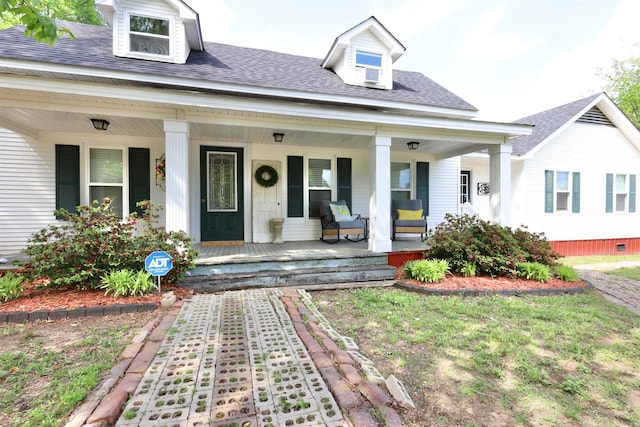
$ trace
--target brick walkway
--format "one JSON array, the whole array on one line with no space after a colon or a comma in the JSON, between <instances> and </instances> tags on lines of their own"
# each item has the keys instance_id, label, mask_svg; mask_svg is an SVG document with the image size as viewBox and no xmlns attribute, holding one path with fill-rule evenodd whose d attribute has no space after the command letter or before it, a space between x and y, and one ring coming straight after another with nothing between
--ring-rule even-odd
<instances>
[{"instance_id":1,"label":"brick walkway","mask_svg":"<svg viewBox=\"0 0 640 427\"><path fill-rule=\"evenodd\" d=\"M288 289L263 289L246 291L233 291L220 294L199 294L183 304L181 310L152 333L163 338L144 348L132 362L125 378L139 371L139 383L120 414L124 401L118 390L105 397L88 421L92 425L112 424L117 418L116 426L169 426L173 427L222 426L256 427L305 426L359 427L380 425L370 413L380 413L387 426L402 426L399 415L391 406L395 403L413 405L404 388L393 376L385 380L369 360L359 353L354 341L337 333L317 310L307 292ZM343 411L350 419L345 421Z\"/></svg>"},{"instance_id":2,"label":"brick walkway","mask_svg":"<svg viewBox=\"0 0 640 427\"><path fill-rule=\"evenodd\" d=\"M577 268L581 278L589 283L596 289L601 292L604 297L612 302L625 307L637 314L640 315L640 282L635 280L603 273L598 270L605 270L609 268L620 268L620 263L613 266L605 265L580 266Z\"/></svg>"}]
</instances>

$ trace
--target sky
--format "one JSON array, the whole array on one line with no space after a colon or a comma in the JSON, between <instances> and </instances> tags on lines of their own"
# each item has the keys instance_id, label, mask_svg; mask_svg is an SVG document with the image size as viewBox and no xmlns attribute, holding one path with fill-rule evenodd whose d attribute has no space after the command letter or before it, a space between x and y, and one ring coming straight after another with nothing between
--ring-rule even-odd
<instances>
[{"instance_id":1,"label":"sky","mask_svg":"<svg viewBox=\"0 0 640 427\"><path fill-rule=\"evenodd\" d=\"M406 47L406 53L393 65L398 69L421 72L479 109L478 120L507 122L561 105L603 91L605 83L601 75L611 71L612 60L640 56L640 0L324 0L320 1L298 0L184 0L199 13L204 40L240 46L264 49L324 59L336 37L373 15Z\"/></svg>"}]
</instances>

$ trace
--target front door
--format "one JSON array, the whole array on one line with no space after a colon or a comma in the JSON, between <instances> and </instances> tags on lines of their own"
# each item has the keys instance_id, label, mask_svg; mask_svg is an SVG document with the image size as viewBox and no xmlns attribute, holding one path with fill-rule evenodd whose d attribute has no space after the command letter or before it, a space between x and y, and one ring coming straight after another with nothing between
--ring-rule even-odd
<instances>
[{"instance_id":1,"label":"front door","mask_svg":"<svg viewBox=\"0 0 640 427\"><path fill-rule=\"evenodd\" d=\"M252 185L253 239L253 243L265 243L273 241L273 234L271 230L271 219L280 217L282 216L281 205L281 178L279 178L275 184L267 187L260 185L254 180ZM252 166L252 176L254 176L259 167L265 165L273 167L281 177L281 161L264 161L254 160Z\"/></svg>"},{"instance_id":2,"label":"front door","mask_svg":"<svg viewBox=\"0 0 640 427\"><path fill-rule=\"evenodd\" d=\"M204 147L200 149L201 191L201 238L202 242L211 241L244 241L243 173L243 148L215 147Z\"/></svg>"}]
</instances>

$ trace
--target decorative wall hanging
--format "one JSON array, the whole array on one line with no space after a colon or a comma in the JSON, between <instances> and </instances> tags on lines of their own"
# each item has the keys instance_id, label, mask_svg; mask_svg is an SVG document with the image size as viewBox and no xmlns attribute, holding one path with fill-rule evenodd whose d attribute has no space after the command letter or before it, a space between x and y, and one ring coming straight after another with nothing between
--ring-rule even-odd
<instances>
[{"instance_id":1,"label":"decorative wall hanging","mask_svg":"<svg viewBox=\"0 0 640 427\"><path fill-rule=\"evenodd\" d=\"M156 186L158 186L163 190L165 190L166 180L166 163L165 154L163 153L159 158L155 160L155 180Z\"/></svg>"},{"instance_id":2,"label":"decorative wall hanging","mask_svg":"<svg viewBox=\"0 0 640 427\"><path fill-rule=\"evenodd\" d=\"M477 185L477 194L480 195L489 195L490 193L490 184L486 182L478 182Z\"/></svg>"},{"instance_id":3,"label":"decorative wall hanging","mask_svg":"<svg viewBox=\"0 0 640 427\"><path fill-rule=\"evenodd\" d=\"M263 165L258 167L256 171L254 176L256 181L260 186L267 187L271 187L275 185L278 181L278 174L276 170L271 166L267 165Z\"/></svg>"}]
</instances>

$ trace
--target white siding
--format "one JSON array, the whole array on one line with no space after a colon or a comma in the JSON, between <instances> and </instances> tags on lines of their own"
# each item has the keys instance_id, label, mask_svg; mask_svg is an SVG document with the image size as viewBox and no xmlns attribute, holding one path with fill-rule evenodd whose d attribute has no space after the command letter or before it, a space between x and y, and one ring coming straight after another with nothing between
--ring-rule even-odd
<instances>
[{"instance_id":1,"label":"white siding","mask_svg":"<svg viewBox=\"0 0 640 427\"><path fill-rule=\"evenodd\" d=\"M129 51L128 28L128 13L159 18L172 19L173 25L171 31L172 38L171 53L172 57L164 60L160 57L154 57L155 59L169 62L184 63L189 55L189 49L184 26L177 10L173 9L166 1L149 1L133 0L122 4L117 8L114 20L114 54L118 56L137 56Z\"/></svg>"},{"instance_id":2,"label":"white siding","mask_svg":"<svg viewBox=\"0 0 640 427\"><path fill-rule=\"evenodd\" d=\"M31 235L56 219L52 216L55 209L55 169L54 165L55 153L53 145L43 144L5 129L0 129L0 183L0 251L0 255L15 254L25 247L27 240Z\"/></svg>"},{"instance_id":3,"label":"white siding","mask_svg":"<svg viewBox=\"0 0 640 427\"><path fill-rule=\"evenodd\" d=\"M433 162L430 162L429 173L430 184L429 185L430 193L428 224L429 229L433 229L444 220L446 213L457 214L459 203L459 183L460 161L459 157L452 158Z\"/></svg>"},{"instance_id":4,"label":"white siding","mask_svg":"<svg viewBox=\"0 0 640 427\"><path fill-rule=\"evenodd\" d=\"M616 127L575 123L555 139L537 152L534 158L526 161L524 178L528 184L525 220L531 231L543 231L552 240L602 239L607 238L640 237L640 213L605 213L605 181L607 173L632 174L640 175L640 154ZM580 172L581 186L581 204L580 213L544 213L544 174L545 170Z\"/></svg>"}]
</instances>

